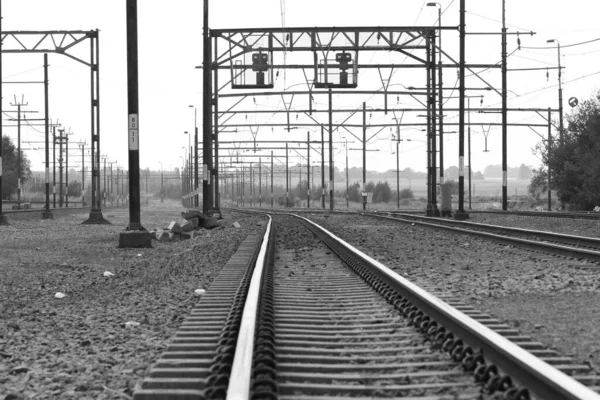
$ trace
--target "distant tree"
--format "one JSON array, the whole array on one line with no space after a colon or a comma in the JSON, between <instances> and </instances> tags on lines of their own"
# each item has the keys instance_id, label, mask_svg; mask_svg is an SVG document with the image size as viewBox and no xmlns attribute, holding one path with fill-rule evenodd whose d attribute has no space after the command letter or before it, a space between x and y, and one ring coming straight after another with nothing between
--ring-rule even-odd
<instances>
[{"instance_id":1,"label":"distant tree","mask_svg":"<svg viewBox=\"0 0 600 400\"><path fill-rule=\"evenodd\" d=\"M414 194L412 190L408 188L401 190L399 196L400 199L412 199L414 198Z\"/></svg>"},{"instance_id":2,"label":"distant tree","mask_svg":"<svg viewBox=\"0 0 600 400\"><path fill-rule=\"evenodd\" d=\"M523 180L531 179L532 173L531 169L524 164L521 164L518 171L518 178L516 179Z\"/></svg>"},{"instance_id":3,"label":"distant tree","mask_svg":"<svg viewBox=\"0 0 600 400\"><path fill-rule=\"evenodd\" d=\"M559 200L564 204L572 204L581 209L590 209L600 204L600 155L600 142L597 137L600 130L600 91L591 99L580 103L575 113L567 116L568 123L560 141L554 140L549 152L547 142L538 143L535 150L542 155L542 159L546 167L550 166L551 174L551 188L556 190Z\"/></svg>"},{"instance_id":4,"label":"distant tree","mask_svg":"<svg viewBox=\"0 0 600 400\"><path fill-rule=\"evenodd\" d=\"M68 196L73 197L80 197L82 193L81 184L80 182L75 181L71 181L68 185Z\"/></svg>"},{"instance_id":5,"label":"distant tree","mask_svg":"<svg viewBox=\"0 0 600 400\"><path fill-rule=\"evenodd\" d=\"M360 184L357 182L353 183L355 184L349 185L348 190L348 197L349 201L358 202L362 202L360 187Z\"/></svg>"},{"instance_id":6,"label":"distant tree","mask_svg":"<svg viewBox=\"0 0 600 400\"><path fill-rule=\"evenodd\" d=\"M475 180L485 180L485 176L480 172L482 171L477 171L472 175L472 179Z\"/></svg>"},{"instance_id":7,"label":"distant tree","mask_svg":"<svg viewBox=\"0 0 600 400\"><path fill-rule=\"evenodd\" d=\"M528 193L537 200L539 200L541 193L547 192L548 188L547 170L543 169L538 170L534 169L530 183L528 186Z\"/></svg>"},{"instance_id":8,"label":"distant tree","mask_svg":"<svg viewBox=\"0 0 600 400\"><path fill-rule=\"evenodd\" d=\"M12 193L16 193L18 184L17 174L18 156L18 152L16 147L12 141L8 136L3 136L2 139L2 174L3 183L2 194L2 198L6 198ZM21 150L20 175L21 183L22 185L31 177L30 162L26 155Z\"/></svg>"},{"instance_id":9,"label":"distant tree","mask_svg":"<svg viewBox=\"0 0 600 400\"><path fill-rule=\"evenodd\" d=\"M392 191L387 182L378 182L374 188L373 197L373 202L376 203L384 202L385 203L389 202L392 196Z\"/></svg>"},{"instance_id":10,"label":"distant tree","mask_svg":"<svg viewBox=\"0 0 600 400\"><path fill-rule=\"evenodd\" d=\"M458 167L454 166L451 166L444 170L444 178L447 179L458 179L459 175L459 171Z\"/></svg>"},{"instance_id":11,"label":"distant tree","mask_svg":"<svg viewBox=\"0 0 600 400\"><path fill-rule=\"evenodd\" d=\"M487 177L493 177L495 178L502 177L502 166L500 165L490 165L486 166L483 172L483 174Z\"/></svg>"},{"instance_id":12,"label":"distant tree","mask_svg":"<svg viewBox=\"0 0 600 400\"><path fill-rule=\"evenodd\" d=\"M458 195L459 191L459 185L457 181L453 180L447 180L443 183L446 185L450 185L451 187L451 195Z\"/></svg>"}]
</instances>

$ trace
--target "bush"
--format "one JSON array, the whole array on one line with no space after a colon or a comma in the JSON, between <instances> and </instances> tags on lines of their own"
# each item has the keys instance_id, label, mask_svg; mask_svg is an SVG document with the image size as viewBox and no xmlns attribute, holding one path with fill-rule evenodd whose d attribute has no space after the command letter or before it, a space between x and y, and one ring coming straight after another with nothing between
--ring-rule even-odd
<instances>
[{"instance_id":1,"label":"bush","mask_svg":"<svg viewBox=\"0 0 600 400\"><path fill-rule=\"evenodd\" d=\"M399 197L401 200L404 199L412 199L414 198L414 194L412 190L408 188L400 191Z\"/></svg>"}]
</instances>

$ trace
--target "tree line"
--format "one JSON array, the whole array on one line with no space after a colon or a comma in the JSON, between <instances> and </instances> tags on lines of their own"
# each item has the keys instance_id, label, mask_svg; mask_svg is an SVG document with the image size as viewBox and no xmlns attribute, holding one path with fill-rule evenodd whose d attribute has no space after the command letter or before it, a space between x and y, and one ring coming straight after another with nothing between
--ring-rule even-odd
<instances>
[{"instance_id":1,"label":"tree line","mask_svg":"<svg viewBox=\"0 0 600 400\"><path fill-rule=\"evenodd\" d=\"M535 149L536 153L541 156L543 163L542 167L533 171L532 179L529 189L530 195L538 197L549 188L555 191L560 202L560 207L578 210L589 210L600 204L600 90L591 99L584 101L571 113L566 116L567 123L561 135L551 139L550 143L545 140L538 143Z\"/></svg>"}]
</instances>

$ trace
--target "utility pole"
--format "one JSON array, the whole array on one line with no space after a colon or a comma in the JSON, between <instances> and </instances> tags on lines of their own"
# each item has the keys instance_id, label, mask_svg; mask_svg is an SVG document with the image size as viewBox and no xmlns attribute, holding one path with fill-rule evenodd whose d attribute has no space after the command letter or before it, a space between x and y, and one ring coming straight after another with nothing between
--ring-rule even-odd
<instances>
[{"instance_id":1,"label":"utility pole","mask_svg":"<svg viewBox=\"0 0 600 400\"><path fill-rule=\"evenodd\" d=\"M438 3L439 40L437 41L439 42L438 77L439 92L438 99L439 103L438 107L439 117L439 157L440 179L440 189L441 191L441 186L444 182L444 171L443 134L444 130L443 123L443 77L442 58L443 54L442 49L442 15L441 4Z\"/></svg>"},{"instance_id":2,"label":"utility pole","mask_svg":"<svg viewBox=\"0 0 600 400\"><path fill-rule=\"evenodd\" d=\"M363 168L363 184L362 188L363 206L363 210L366 210L366 208L368 197L366 185L366 104L367 103L363 102L363 138L362 142L363 146L362 148Z\"/></svg>"},{"instance_id":3,"label":"utility pole","mask_svg":"<svg viewBox=\"0 0 600 400\"><path fill-rule=\"evenodd\" d=\"M81 176L82 182L81 186L82 194L82 207L85 207L85 173L84 154L84 150L85 142L80 142L79 145L81 149L81 163L82 167Z\"/></svg>"},{"instance_id":4,"label":"utility pole","mask_svg":"<svg viewBox=\"0 0 600 400\"><path fill-rule=\"evenodd\" d=\"M53 208L56 208L56 127L57 126L53 125Z\"/></svg>"},{"instance_id":5,"label":"utility pole","mask_svg":"<svg viewBox=\"0 0 600 400\"><path fill-rule=\"evenodd\" d=\"M332 91L329 87L328 97L329 101L329 164L330 162L329 169L329 178L330 210L332 211L334 207L334 179L333 156L333 145L332 140L333 132L332 123L333 125L332 108Z\"/></svg>"},{"instance_id":6,"label":"utility pole","mask_svg":"<svg viewBox=\"0 0 600 400\"><path fill-rule=\"evenodd\" d=\"M262 170L262 165L261 158L259 158L259 174L258 172L259 178L259 185L258 183L259 191L259 207L262 208L262 174L261 176Z\"/></svg>"},{"instance_id":7,"label":"utility pole","mask_svg":"<svg viewBox=\"0 0 600 400\"><path fill-rule=\"evenodd\" d=\"M212 208L212 189L210 186L210 178L212 167L212 120L211 122L212 109L211 63L212 65L211 52L212 50L211 39L209 35L209 0L203 0L204 11L203 16L203 163L203 204L202 211L206 216Z\"/></svg>"},{"instance_id":8,"label":"utility pole","mask_svg":"<svg viewBox=\"0 0 600 400\"><path fill-rule=\"evenodd\" d=\"M49 117L48 86L48 56L45 52L44 57L44 88L45 110L44 114L45 136L45 188L46 196L45 208L42 214L42 220L53 219L52 211L50 211L49 180ZM0 181L1 179L1 172L2 168L1 163L1 149L0 152ZM2 217L1 204L0 206L0 225L2 222ZM0 130L0 148L2 143L1 136L1 127ZM0 182L0 194L2 191L2 186ZM0 103L2 97L0 88ZM0 78L1 76L1 66L0 68ZM0 115L2 113L0 105ZM2 63L0 58L0 60L0 66ZM0 55L1 53L1 47L0 49ZM0 81L0 87L2 86ZM0 202L1 203L1 197Z\"/></svg>"},{"instance_id":9,"label":"utility pole","mask_svg":"<svg viewBox=\"0 0 600 400\"><path fill-rule=\"evenodd\" d=\"M104 162L103 165L103 188L102 193L103 203L104 207L106 207L106 203L107 181L106 168L106 164L107 156L104 156L102 157Z\"/></svg>"},{"instance_id":10,"label":"utility pole","mask_svg":"<svg viewBox=\"0 0 600 400\"><path fill-rule=\"evenodd\" d=\"M115 162L111 162L110 165L110 196L111 206L113 206L114 201L113 182L113 171L112 167Z\"/></svg>"},{"instance_id":11,"label":"utility pole","mask_svg":"<svg viewBox=\"0 0 600 400\"><path fill-rule=\"evenodd\" d=\"M325 209L325 171L324 162L325 158L324 137L324 128L325 127L321 126L321 173L322 195L322 208Z\"/></svg>"},{"instance_id":12,"label":"utility pole","mask_svg":"<svg viewBox=\"0 0 600 400\"><path fill-rule=\"evenodd\" d=\"M551 109L549 106L548 111L548 132L547 147L548 169L548 177L547 181L548 189L548 211L552 211L551 188L551 179L550 154L552 147L552 139L551 132L552 128L551 117Z\"/></svg>"},{"instance_id":13,"label":"utility pole","mask_svg":"<svg viewBox=\"0 0 600 400\"><path fill-rule=\"evenodd\" d=\"M119 168L117 165L116 172L116 182L117 194L116 198L117 202L117 206L119 206L120 194L119 176Z\"/></svg>"},{"instance_id":14,"label":"utility pole","mask_svg":"<svg viewBox=\"0 0 600 400\"><path fill-rule=\"evenodd\" d=\"M2 40L0 40L0 225L7 224L8 222L6 216L3 212L2 202L3 192L3 177L2 168L3 164L2 162L3 148L2 144L3 142L2 117L3 113L2 106L2 85L1 81L2 73ZM0 2L0 33L2 30L1 4ZM46 145L46 149L49 147Z\"/></svg>"},{"instance_id":15,"label":"utility pole","mask_svg":"<svg viewBox=\"0 0 600 400\"><path fill-rule=\"evenodd\" d=\"M64 162L63 155L63 147L64 129L60 130L59 128L59 185L59 207L62 208L63 206L63 160Z\"/></svg>"},{"instance_id":16,"label":"utility pole","mask_svg":"<svg viewBox=\"0 0 600 400\"><path fill-rule=\"evenodd\" d=\"M310 208L310 188L311 190L310 181L310 131L308 131L307 134L307 208Z\"/></svg>"},{"instance_id":17,"label":"utility pole","mask_svg":"<svg viewBox=\"0 0 600 400\"><path fill-rule=\"evenodd\" d=\"M559 90L558 88L559 102L559 139L562 144L563 138L563 107L562 84L562 75L560 43L557 39L549 39L547 43L557 43L558 63L558 84Z\"/></svg>"},{"instance_id":18,"label":"utility pole","mask_svg":"<svg viewBox=\"0 0 600 400\"><path fill-rule=\"evenodd\" d=\"M242 207L245 207L245 168L246 167L242 166L241 184L242 190Z\"/></svg>"},{"instance_id":19,"label":"utility pole","mask_svg":"<svg viewBox=\"0 0 600 400\"><path fill-rule=\"evenodd\" d=\"M271 207L272 209L274 205L273 192L273 176L274 172L273 167L274 166L273 159L273 151L271 151L271 185L270 189L271 197Z\"/></svg>"},{"instance_id":20,"label":"utility pole","mask_svg":"<svg viewBox=\"0 0 600 400\"><path fill-rule=\"evenodd\" d=\"M505 4L505 0L502 0L502 78L502 180L502 210L506 211L508 206L507 197L507 126L508 122L507 113L507 36Z\"/></svg>"},{"instance_id":21,"label":"utility pole","mask_svg":"<svg viewBox=\"0 0 600 400\"><path fill-rule=\"evenodd\" d=\"M65 171L65 207L68 208L68 137L70 133L66 135L65 136L65 142L66 140L65 147L66 164Z\"/></svg>"},{"instance_id":22,"label":"utility pole","mask_svg":"<svg viewBox=\"0 0 600 400\"><path fill-rule=\"evenodd\" d=\"M286 168L285 172L286 180L286 208L290 207L289 206L289 200L288 202L289 194L289 186L288 167L288 145L286 142Z\"/></svg>"},{"instance_id":23,"label":"utility pole","mask_svg":"<svg viewBox=\"0 0 600 400\"><path fill-rule=\"evenodd\" d=\"M119 234L119 248L145 248L152 247L150 233L144 229L141 223L140 178L139 157L140 159L139 144L140 140L139 123L138 73L138 45L137 0L127 0L126 4L127 38L127 75L128 85L127 89L128 105L128 162L129 211L129 224L125 231Z\"/></svg>"},{"instance_id":24,"label":"utility pole","mask_svg":"<svg viewBox=\"0 0 600 400\"><path fill-rule=\"evenodd\" d=\"M348 162L348 145L347 140L346 138L345 144L346 152L345 156L346 166L346 199L347 209L349 209L349 172L348 167L349 169Z\"/></svg>"},{"instance_id":25,"label":"utility pole","mask_svg":"<svg viewBox=\"0 0 600 400\"><path fill-rule=\"evenodd\" d=\"M194 108L194 169L194 189L196 192L199 188L199 166L198 143L198 137L197 114L197 108L193 105L188 106ZM197 208L199 207L199 195L197 192L194 197L194 207Z\"/></svg>"},{"instance_id":26,"label":"utility pole","mask_svg":"<svg viewBox=\"0 0 600 400\"><path fill-rule=\"evenodd\" d=\"M398 124L397 131L397 136L398 134L396 145L396 151L397 159L396 157L397 165L397 208L400 209L400 193L399 174L400 170L399 169L399 158L400 158L399 154L400 134L399 130L399 126Z\"/></svg>"},{"instance_id":27,"label":"utility pole","mask_svg":"<svg viewBox=\"0 0 600 400\"><path fill-rule=\"evenodd\" d=\"M465 212L464 207L464 135L465 119L464 117L465 107L465 38L466 34L465 29L465 0L460 0L460 23L459 27L460 35L459 85L459 177L458 210L453 217L458 220L464 220L468 219L468 213Z\"/></svg>"},{"instance_id":28,"label":"utility pole","mask_svg":"<svg viewBox=\"0 0 600 400\"><path fill-rule=\"evenodd\" d=\"M20 209L21 197L21 107L29 104L23 102L23 95L20 103L17 101L15 95L15 102L10 105L17 107L17 201L18 209Z\"/></svg>"},{"instance_id":29,"label":"utility pole","mask_svg":"<svg viewBox=\"0 0 600 400\"><path fill-rule=\"evenodd\" d=\"M469 173L468 177L469 195L469 210L473 209L472 208L471 204L472 198L472 175L471 152L471 136L470 113L470 98L471 97L467 98L468 104L468 158L468 163Z\"/></svg>"},{"instance_id":30,"label":"utility pole","mask_svg":"<svg viewBox=\"0 0 600 400\"><path fill-rule=\"evenodd\" d=\"M430 32L430 36L429 40L431 51L431 86L430 112L431 120L431 152L432 174L432 216L438 217L440 214L437 205L437 147L436 143L437 139L436 129L437 123L436 119L437 113L436 107L437 87L435 68L436 66L435 35L435 30Z\"/></svg>"}]
</instances>

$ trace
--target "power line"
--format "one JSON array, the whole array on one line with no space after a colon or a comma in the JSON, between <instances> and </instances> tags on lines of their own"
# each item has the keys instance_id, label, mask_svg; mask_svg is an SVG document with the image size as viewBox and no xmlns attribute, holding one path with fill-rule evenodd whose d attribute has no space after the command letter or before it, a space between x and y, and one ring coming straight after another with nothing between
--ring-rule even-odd
<instances>
[{"instance_id":1,"label":"power line","mask_svg":"<svg viewBox=\"0 0 600 400\"><path fill-rule=\"evenodd\" d=\"M600 41L600 38L597 38L586 41L567 45L562 45L559 47L564 48L573 47L587 44L592 43L598 41ZM549 50L555 50L557 46L549 47L527 47L523 46L522 48L527 49Z\"/></svg>"}]
</instances>

